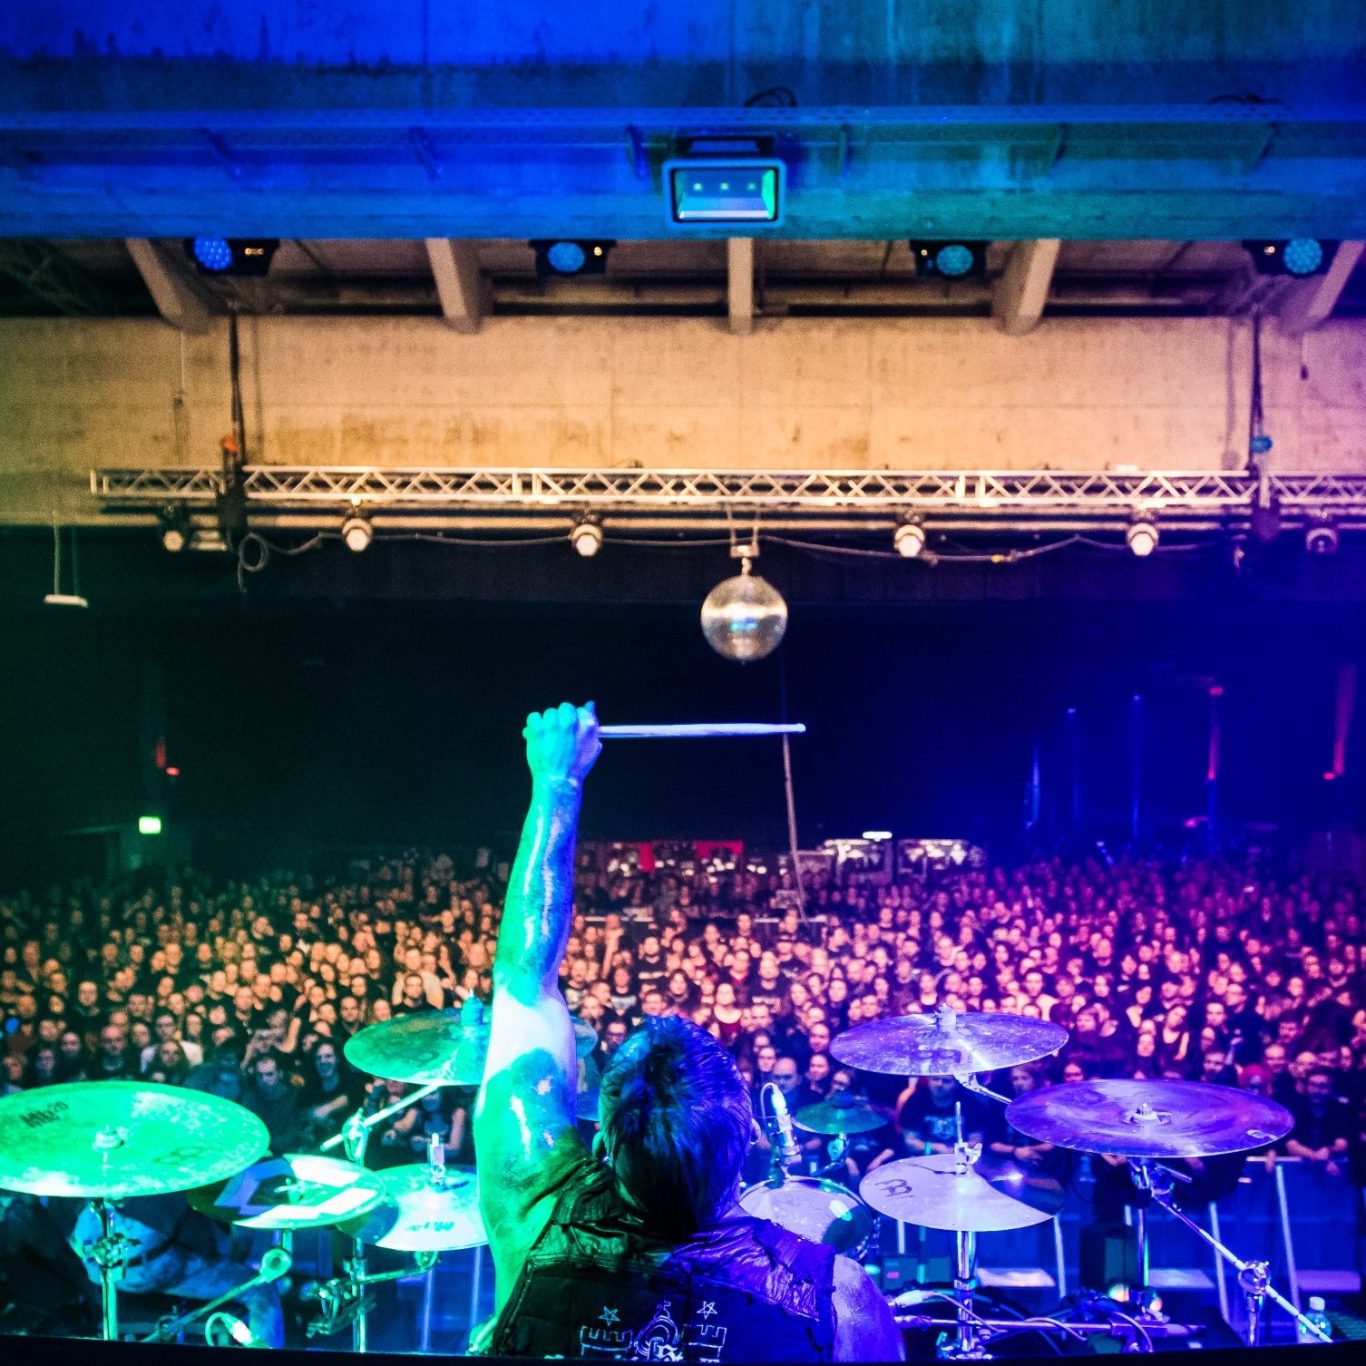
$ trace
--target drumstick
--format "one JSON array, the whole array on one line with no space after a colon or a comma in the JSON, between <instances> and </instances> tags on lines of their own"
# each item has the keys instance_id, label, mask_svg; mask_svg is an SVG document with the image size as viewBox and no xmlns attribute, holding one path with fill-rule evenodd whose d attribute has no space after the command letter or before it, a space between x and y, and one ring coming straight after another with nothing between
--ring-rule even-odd
<instances>
[{"instance_id":1,"label":"drumstick","mask_svg":"<svg viewBox=\"0 0 1366 1366\"><path fill-rule=\"evenodd\" d=\"M641 725L606 725L599 728L598 734L604 738L680 738L765 736L806 733L804 724L781 724L738 722L655 724Z\"/></svg>"}]
</instances>

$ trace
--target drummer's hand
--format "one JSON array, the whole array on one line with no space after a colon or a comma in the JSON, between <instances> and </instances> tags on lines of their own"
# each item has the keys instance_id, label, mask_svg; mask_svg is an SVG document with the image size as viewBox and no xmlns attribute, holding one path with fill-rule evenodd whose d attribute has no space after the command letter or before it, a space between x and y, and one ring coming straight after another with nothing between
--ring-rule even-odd
<instances>
[{"instance_id":1,"label":"drummer's hand","mask_svg":"<svg viewBox=\"0 0 1366 1366\"><path fill-rule=\"evenodd\" d=\"M535 785L567 781L578 784L592 767L602 749L594 706L591 701L578 709L567 702L541 713L529 714L523 733L527 746L527 760Z\"/></svg>"}]
</instances>

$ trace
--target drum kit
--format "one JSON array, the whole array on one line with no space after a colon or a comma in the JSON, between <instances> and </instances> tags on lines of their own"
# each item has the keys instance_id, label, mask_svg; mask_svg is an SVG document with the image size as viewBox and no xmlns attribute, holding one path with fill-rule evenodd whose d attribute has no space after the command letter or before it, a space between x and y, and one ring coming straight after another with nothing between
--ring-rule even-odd
<instances>
[{"instance_id":1,"label":"drum kit","mask_svg":"<svg viewBox=\"0 0 1366 1366\"><path fill-rule=\"evenodd\" d=\"M0 1190L89 1201L98 1217L100 1234L87 1253L100 1275L103 1339L119 1339L118 1284L139 1249L119 1228L118 1207L124 1201L183 1192L194 1210L240 1230L268 1232L277 1238L256 1275L216 1299L158 1323L146 1341L173 1341L195 1322L222 1320L216 1311L255 1287L283 1276L291 1269L295 1234L332 1228L351 1242L341 1273L316 1286L318 1313L308 1326L309 1337L351 1327L353 1349L367 1350L367 1289L377 1283L427 1273L421 1347L429 1348L434 1266L443 1251L476 1248L471 1303L479 1299L479 1248L486 1244L474 1169L446 1166L442 1135L432 1135L427 1160L375 1172L362 1165L370 1129L443 1086L477 1086L482 1079L489 1032L477 1001L473 1007L404 1017L361 1030L346 1044L345 1055L360 1072L417 1085L416 1090L374 1114L356 1113L323 1149L344 1146L345 1158L313 1152L269 1156L266 1125L243 1105L204 1093L163 1085L113 1081L67 1083L0 1098ZM372 1246L411 1258L401 1268L372 1273L366 1260Z\"/></svg>"},{"instance_id":2,"label":"drum kit","mask_svg":"<svg viewBox=\"0 0 1366 1366\"><path fill-rule=\"evenodd\" d=\"M117 1228L119 1202L181 1191L201 1214L244 1230L265 1230L279 1238L254 1278L217 1299L159 1324L148 1340L169 1340L247 1290L289 1270L295 1233L330 1228L351 1241L341 1274L320 1283L309 1337L351 1327L354 1350L367 1349L367 1290L376 1283L426 1273L422 1348L429 1348L434 1266L443 1251L476 1249L470 1323L480 1294L478 1251L486 1242L474 1169L447 1167L440 1134L431 1136L427 1160L376 1172L364 1167L366 1140L373 1127L443 1086L476 1086L482 1080L489 1033L481 1005L470 1001L463 1009L407 1016L363 1029L347 1042L344 1055L358 1071L418 1088L375 1114L355 1113L320 1152L269 1156L267 1129L249 1110L225 1099L172 1087L121 1082L69 1083L0 1099L0 1190L91 1201L101 1230L88 1254L100 1275L103 1337L118 1338L117 1285L130 1257L130 1242ZM1003 1104L1006 1122L1034 1141L1126 1161L1133 1183L1145 1196L1134 1209L1139 1265L1132 1300L1122 1315L1133 1347L1199 1330L1167 1322L1155 1309L1149 1291L1146 1204L1151 1203L1190 1228L1236 1269L1248 1306L1247 1342L1258 1342L1268 1298L1293 1315L1307 1333L1323 1335L1270 1284L1266 1262L1242 1260L1175 1204L1176 1183L1186 1180L1168 1161L1244 1151L1275 1142L1293 1126L1290 1114L1272 1101L1230 1088L1188 1082L1096 1081L1057 1085L1010 1100L983 1086L977 1077L1054 1054L1067 1040L1066 1030L1043 1021L994 1013L966 1014L942 1008L935 1013L868 1022L835 1038L830 1052L846 1066L902 1077L952 1076L966 1089ZM849 1137L883 1128L889 1116L847 1092L788 1114L778 1088L765 1088L772 1105L773 1163L770 1178L741 1192L741 1208L859 1260L875 1243L878 1215L955 1234L951 1332L940 1338L939 1355L947 1359L988 1359L987 1345L1022 1329L1057 1331L1076 1339L1117 1331L1114 1323L983 1319L973 1307L978 1234L1043 1224L1057 1215L1065 1198L1061 1183L1038 1168L987 1157L963 1136L961 1114L952 1150L886 1162L863 1177L855 1194L844 1182ZM830 1139L830 1166L813 1176L791 1176L786 1168L799 1156L791 1127ZM943 1321L903 1312L940 1292L915 1289L891 1300L899 1324L943 1329ZM371 1247L413 1259L396 1270L371 1272L366 1258ZM597 1119L597 1092L580 1096L579 1119ZM325 1155L340 1145L345 1158Z\"/></svg>"},{"instance_id":3,"label":"drum kit","mask_svg":"<svg viewBox=\"0 0 1366 1366\"><path fill-rule=\"evenodd\" d=\"M1258 1149L1283 1137L1294 1124L1290 1113L1270 1100L1231 1088L1190 1082L1109 1080L1072 1083L1037 1090L1012 1100L981 1085L977 1075L1018 1066L1057 1052L1068 1038L1065 1029L1039 1020L996 1013L962 1014L943 1007L933 1013L866 1022L833 1039L830 1051L838 1061L866 1071L905 1077L952 1076L964 1089L1003 1104L1006 1123L1036 1142L1126 1161L1134 1187L1145 1196L1134 1205L1138 1271L1130 1303L1114 1322L1103 1324L1056 1319L988 1320L973 1311L977 1235L1045 1223L1059 1213L1065 1196L1061 1183L1037 1168L983 1158L980 1144L964 1141L960 1104L953 1150L890 1161L871 1170L859 1183L858 1197L866 1206L899 1221L955 1234L954 1288L942 1296L954 1306L953 1333L940 1339L939 1355L945 1359L988 1360L987 1344L1023 1330L1057 1331L1078 1340L1101 1332L1126 1337L1130 1348L1150 1348L1155 1337L1190 1337L1197 1328L1168 1322L1154 1307L1150 1291L1146 1208L1149 1202L1191 1229L1236 1271L1248 1305L1247 1343L1259 1342L1268 1297L1291 1314L1305 1331L1322 1338L1322 1333L1270 1284L1267 1262L1244 1260L1199 1226L1174 1201L1175 1184L1190 1180L1168 1162ZM791 1120L798 1128L845 1137L890 1122L869 1106L828 1101L796 1111ZM785 1210L811 1197L783 1196L779 1163L765 1198L776 1222L785 1223ZM894 1311L916 1306L936 1292L911 1291L892 1299ZM937 1319L899 1313L896 1320L906 1326L943 1327Z\"/></svg>"}]
</instances>

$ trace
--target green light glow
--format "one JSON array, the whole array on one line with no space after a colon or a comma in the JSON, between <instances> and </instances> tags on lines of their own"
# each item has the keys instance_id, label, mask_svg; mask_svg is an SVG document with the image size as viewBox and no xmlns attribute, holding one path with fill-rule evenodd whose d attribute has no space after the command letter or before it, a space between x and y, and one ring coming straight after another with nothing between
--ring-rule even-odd
<instances>
[{"instance_id":1,"label":"green light glow","mask_svg":"<svg viewBox=\"0 0 1366 1366\"><path fill-rule=\"evenodd\" d=\"M162 834L162 819L156 815L143 815L138 818L138 831L141 836L156 836Z\"/></svg>"}]
</instances>

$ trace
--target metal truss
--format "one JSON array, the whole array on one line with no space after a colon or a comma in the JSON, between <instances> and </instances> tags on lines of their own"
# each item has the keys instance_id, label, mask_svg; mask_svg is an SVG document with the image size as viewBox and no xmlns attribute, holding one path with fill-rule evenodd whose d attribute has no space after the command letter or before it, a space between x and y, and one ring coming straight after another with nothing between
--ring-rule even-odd
<instances>
[{"instance_id":1,"label":"metal truss","mask_svg":"<svg viewBox=\"0 0 1366 1366\"><path fill-rule=\"evenodd\" d=\"M494 526L512 514L553 525L590 513L620 526L685 518L690 521L781 516L785 521L883 525L912 515L932 525L1029 530L1047 526L1114 527L1141 515L1194 530L1245 524L1258 500L1273 500L1282 518L1296 524L1324 518L1340 525L1366 525L1366 474L1320 473L1259 477L1243 472L891 471L729 471L632 469L287 467L256 465L242 471L248 510L274 519L295 513L315 522L359 509L367 515L453 516ZM106 514L145 513L173 504L207 508L225 491L221 469L93 469L90 488Z\"/></svg>"}]
</instances>

